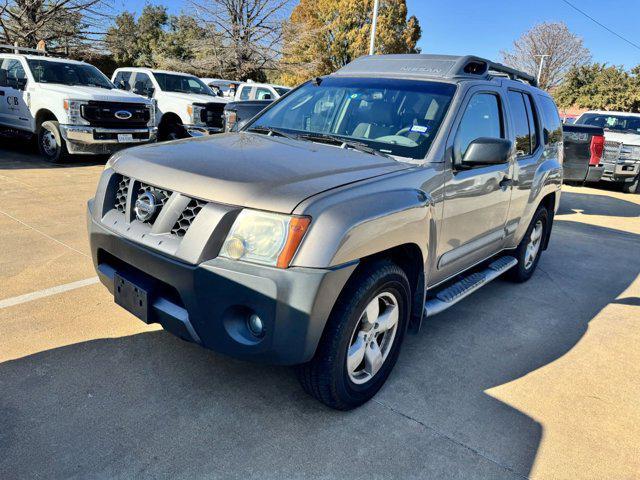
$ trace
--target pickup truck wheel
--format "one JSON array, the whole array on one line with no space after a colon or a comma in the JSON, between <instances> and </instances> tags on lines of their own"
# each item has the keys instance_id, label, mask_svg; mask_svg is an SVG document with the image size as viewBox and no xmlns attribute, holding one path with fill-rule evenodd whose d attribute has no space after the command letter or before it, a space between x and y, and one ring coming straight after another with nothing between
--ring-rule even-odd
<instances>
[{"instance_id":1,"label":"pickup truck wheel","mask_svg":"<svg viewBox=\"0 0 640 480\"><path fill-rule=\"evenodd\" d=\"M63 161L67 155L67 151L65 142L60 132L59 122L55 121L45 121L40 126L38 130L38 145L40 153L46 161L53 163L59 163Z\"/></svg>"},{"instance_id":2,"label":"pickup truck wheel","mask_svg":"<svg viewBox=\"0 0 640 480\"><path fill-rule=\"evenodd\" d=\"M515 252L515 256L519 263L508 271L509 276L513 281L520 282L525 282L532 276L537 266L542 250L543 243L548 230L549 222L549 213L546 207L540 206L536 212L523 238Z\"/></svg>"},{"instance_id":3,"label":"pickup truck wheel","mask_svg":"<svg viewBox=\"0 0 640 480\"><path fill-rule=\"evenodd\" d=\"M298 375L304 390L331 408L342 410L349 410L359 406L373 397L386 381L397 360L408 323L410 288L406 275L400 267L390 261L380 261L364 267L349 282L341 294L331 314L314 358L308 363L298 367Z\"/></svg>"},{"instance_id":4,"label":"pickup truck wheel","mask_svg":"<svg viewBox=\"0 0 640 480\"><path fill-rule=\"evenodd\" d=\"M636 176L634 180L630 182L625 182L623 185L623 191L626 193L633 193L637 194L640 193L640 175Z\"/></svg>"},{"instance_id":5,"label":"pickup truck wheel","mask_svg":"<svg viewBox=\"0 0 640 480\"><path fill-rule=\"evenodd\" d=\"M185 138L187 135L185 129L183 125L175 121L168 121L159 127L158 139L161 141L168 141L180 139Z\"/></svg>"}]
</instances>

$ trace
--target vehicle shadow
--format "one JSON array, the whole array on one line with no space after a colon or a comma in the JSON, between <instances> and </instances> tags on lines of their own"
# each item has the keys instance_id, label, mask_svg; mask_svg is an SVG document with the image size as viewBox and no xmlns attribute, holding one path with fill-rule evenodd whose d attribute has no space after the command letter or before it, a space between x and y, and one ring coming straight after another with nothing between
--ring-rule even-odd
<instances>
[{"instance_id":1,"label":"vehicle shadow","mask_svg":"<svg viewBox=\"0 0 640 480\"><path fill-rule=\"evenodd\" d=\"M519 378L563 356L581 339L593 317L622 293L640 272L640 259L613 255L616 244L637 242L637 235L623 235L614 230L598 227L600 236L611 241L595 242L580 237L585 225L568 221L557 224L550 248L543 256L538 273L526 284L514 285L500 279L445 313L428 320L419 335L408 337L394 374L375 400L351 413L333 412L305 395L288 368L249 364L224 357L158 331L117 338L106 338L52 349L0 364L0 478L62 477L121 478L143 477L203 478L518 478L529 475L543 434L542 426L524 413L490 396L485 391Z\"/></svg>"},{"instance_id":2,"label":"vehicle shadow","mask_svg":"<svg viewBox=\"0 0 640 480\"><path fill-rule=\"evenodd\" d=\"M108 156L104 155L88 156L73 156L63 163L54 164L46 161L41 158L33 142L18 138L12 138L0 137L0 170L25 170L30 169L63 168L100 165L106 163Z\"/></svg>"},{"instance_id":3,"label":"vehicle shadow","mask_svg":"<svg viewBox=\"0 0 640 480\"><path fill-rule=\"evenodd\" d=\"M579 213L585 215L613 216L620 217L640 217L640 204L606 195L602 195L563 191L561 197L561 202L558 215Z\"/></svg>"}]
</instances>

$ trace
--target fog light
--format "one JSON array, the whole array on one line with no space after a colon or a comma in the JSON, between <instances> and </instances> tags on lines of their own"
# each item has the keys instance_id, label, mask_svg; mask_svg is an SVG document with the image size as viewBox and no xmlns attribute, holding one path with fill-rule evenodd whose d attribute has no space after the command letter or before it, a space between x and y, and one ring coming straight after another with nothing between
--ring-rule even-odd
<instances>
[{"instance_id":1,"label":"fog light","mask_svg":"<svg viewBox=\"0 0 640 480\"><path fill-rule=\"evenodd\" d=\"M249 316L247 321L247 325L252 334L256 336L262 336L264 332L264 327L263 322L259 316L255 314Z\"/></svg>"}]
</instances>

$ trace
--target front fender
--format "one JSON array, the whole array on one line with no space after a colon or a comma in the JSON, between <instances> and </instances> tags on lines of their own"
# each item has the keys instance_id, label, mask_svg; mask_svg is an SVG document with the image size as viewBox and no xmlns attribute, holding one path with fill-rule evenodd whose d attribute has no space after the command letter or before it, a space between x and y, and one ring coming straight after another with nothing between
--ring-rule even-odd
<instances>
[{"instance_id":1,"label":"front fender","mask_svg":"<svg viewBox=\"0 0 640 480\"><path fill-rule=\"evenodd\" d=\"M381 192L377 191L325 205L319 214L313 216L310 229L293 262L294 266L303 266L317 268L333 267L358 260L401 245L414 244L420 248L423 260L429 258L429 247L433 244L429 234L436 232L430 221L435 218L434 207L431 197L421 190L411 189L395 189Z\"/></svg>"}]
</instances>

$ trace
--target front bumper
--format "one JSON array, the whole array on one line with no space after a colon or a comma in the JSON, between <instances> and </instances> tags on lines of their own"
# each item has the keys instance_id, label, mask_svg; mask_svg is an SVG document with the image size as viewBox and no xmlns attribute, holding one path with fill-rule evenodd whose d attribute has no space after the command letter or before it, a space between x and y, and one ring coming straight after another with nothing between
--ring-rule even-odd
<instances>
[{"instance_id":1,"label":"front bumper","mask_svg":"<svg viewBox=\"0 0 640 480\"><path fill-rule=\"evenodd\" d=\"M115 273L126 277L132 281L151 285L152 296L149 323L160 323L165 329L186 340L196 342L207 348L241 359L284 365L304 363L312 358L331 310L339 294L357 265L351 264L335 269L290 268L280 269L217 258L193 265L172 258L119 236L96 221L93 216L91 201L88 210L88 228L93 261L101 281L113 294ZM246 320L252 314L256 314L264 321L265 333L260 337L253 336L247 327Z\"/></svg>"},{"instance_id":2,"label":"front bumper","mask_svg":"<svg viewBox=\"0 0 640 480\"><path fill-rule=\"evenodd\" d=\"M211 135L224 132L224 127L218 128L219 127L214 127L195 125L184 125L185 130L190 137L199 137Z\"/></svg>"},{"instance_id":3,"label":"front bumper","mask_svg":"<svg viewBox=\"0 0 640 480\"><path fill-rule=\"evenodd\" d=\"M111 154L118 150L139 144L155 142L157 135L157 127L152 127L129 129L115 129L87 126L65 125L61 125L60 128L62 136L66 142L69 153L74 154ZM131 138L123 142L119 142L119 135L131 135Z\"/></svg>"},{"instance_id":4,"label":"front bumper","mask_svg":"<svg viewBox=\"0 0 640 480\"><path fill-rule=\"evenodd\" d=\"M604 171L601 179L604 181L617 182L622 182L631 181L640 174L640 161L628 160L620 160L614 164L604 164Z\"/></svg>"}]
</instances>

